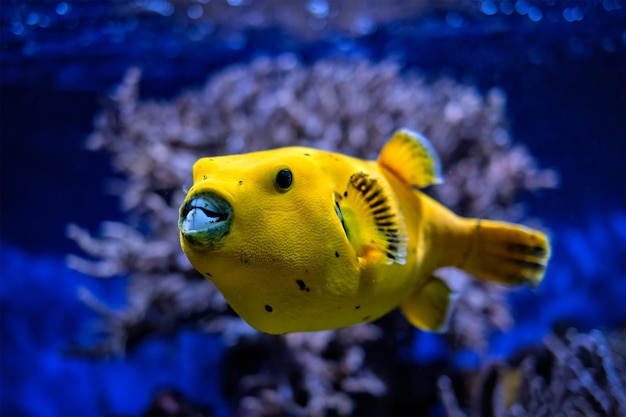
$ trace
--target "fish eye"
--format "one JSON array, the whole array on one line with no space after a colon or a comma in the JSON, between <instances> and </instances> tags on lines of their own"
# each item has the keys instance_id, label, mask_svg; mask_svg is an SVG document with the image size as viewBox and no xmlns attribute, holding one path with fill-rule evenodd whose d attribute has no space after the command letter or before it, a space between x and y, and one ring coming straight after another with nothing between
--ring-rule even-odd
<instances>
[{"instance_id":1,"label":"fish eye","mask_svg":"<svg viewBox=\"0 0 626 417\"><path fill-rule=\"evenodd\" d=\"M287 168L279 170L276 176L275 183L276 186L279 191L286 191L292 186L293 176L291 170Z\"/></svg>"}]
</instances>

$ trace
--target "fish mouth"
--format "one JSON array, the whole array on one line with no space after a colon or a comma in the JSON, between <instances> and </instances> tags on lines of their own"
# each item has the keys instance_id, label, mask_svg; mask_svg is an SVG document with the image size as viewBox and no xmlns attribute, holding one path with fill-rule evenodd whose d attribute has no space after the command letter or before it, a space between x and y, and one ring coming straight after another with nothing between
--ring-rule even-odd
<instances>
[{"instance_id":1,"label":"fish mouth","mask_svg":"<svg viewBox=\"0 0 626 417\"><path fill-rule=\"evenodd\" d=\"M223 198L214 193L208 192L194 195L187 199L180 209L180 214L178 225L182 236L188 241L193 244L204 246L214 244L220 239L229 233L232 216L232 209L229 203Z\"/></svg>"}]
</instances>

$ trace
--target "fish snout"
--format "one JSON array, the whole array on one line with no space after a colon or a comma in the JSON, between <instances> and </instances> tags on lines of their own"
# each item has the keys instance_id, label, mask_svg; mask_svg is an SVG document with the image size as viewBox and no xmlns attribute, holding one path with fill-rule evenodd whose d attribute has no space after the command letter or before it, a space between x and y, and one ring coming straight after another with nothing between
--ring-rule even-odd
<instances>
[{"instance_id":1,"label":"fish snout","mask_svg":"<svg viewBox=\"0 0 626 417\"><path fill-rule=\"evenodd\" d=\"M183 237L191 243L201 245L208 245L213 243L217 240L226 235L229 231L232 218L232 209L230 204L223 198L214 193L200 193L191 196L181 207L179 221L179 229Z\"/></svg>"}]
</instances>

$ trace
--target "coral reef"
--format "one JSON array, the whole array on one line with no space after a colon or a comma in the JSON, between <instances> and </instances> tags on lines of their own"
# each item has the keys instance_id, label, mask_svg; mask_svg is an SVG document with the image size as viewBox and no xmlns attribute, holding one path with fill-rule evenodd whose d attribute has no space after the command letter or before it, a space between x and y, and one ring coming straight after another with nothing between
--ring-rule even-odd
<instances>
[{"instance_id":1,"label":"coral reef","mask_svg":"<svg viewBox=\"0 0 626 417\"><path fill-rule=\"evenodd\" d=\"M529 351L521 352L506 363L497 363L484 367L475 385L470 406L470 416L492 415L517 417L522 416L614 416L626 414L626 355L623 332L605 334L597 330L587 333L579 333L571 329L562 337L552 334L547 335L542 346ZM466 416L460 408L449 377L441 377L439 384L447 411L450 416Z\"/></svg>"},{"instance_id":2,"label":"coral reef","mask_svg":"<svg viewBox=\"0 0 626 417\"><path fill-rule=\"evenodd\" d=\"M178 245L177 212L193 162L201 156L233 153L296 144L332 150L373 159L395 128L404 127L420 131L430 138L442 159L446 183L428 192L462 215L520 220L524 211L516 201L520 191L554 187L558 179L552 171L539 169L525 147L513 144L507 130L504 92L494 88L483 95L474 88L443 78L430 83L417 73L402 70L396 62L326 59L305 67L294 55L286 54L274 58L262 57L242 65L232 66L210 77L203 88L186 92L169 102L141 101L138 96L141 73L131 68L121 84L106 98L87 147L110 152L114 167L126 178L111 183L111 190L120 196L123 209L128 212L128 224L104 223L98 238L72 224L67 232L94 261L71 255L66 259L71 267L96 277L130 276L127 307L113 312L85 290L81 297L104 316L106 340L90 350L98 354L123 353L153 333L174 331L184 323L206 330L222 332L231 354L237 357L225 372L231 380L229 396L238 415L272 415L288 413L307 415L374 413L361 408L370 398L391 398L387 387L394 386L398 371L374 366L367 349L380 352L381 343L395 353L404 345L397 338L412 331L396 312L378 322L335 331L274 337L257 333L235 316L214 286L191 268ZM454 347L483 350L490 331L505 329L512 323L505 301L505 288L476 281L457 270L441 270L441 274L462 297L452 319L449 337ZM252 351L255 359L244 359Z\"/></svg>"}]
</instances>

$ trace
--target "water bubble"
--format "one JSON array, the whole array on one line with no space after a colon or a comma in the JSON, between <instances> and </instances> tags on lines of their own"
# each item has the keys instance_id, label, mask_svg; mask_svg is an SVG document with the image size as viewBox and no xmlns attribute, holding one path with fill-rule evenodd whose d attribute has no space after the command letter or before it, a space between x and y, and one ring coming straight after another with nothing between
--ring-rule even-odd
<instances>
[{"instance_id":1,"label":"water bubble","mask_svg":"<svg viewBox=\"0 0 626 417\"><path fill-rule=\"evenodd\" d=\"M516 10L518 14L523 15L527 14L529 9L529 4L524 0L518 0L515 5L515 10Z\"/></svg>"},{"instance_id":2,"label":"water bubble","mask_svg":"<svg viewBox=\"0 0 626 417\"><path fill-rule=\"evenodd\" d=\"M22 23L18 22L14 22L11 29L14 34L20 36L18 35L22 35L24 32L24 26Z\"/></svg>"},{"instance_id":3,"label":"water bubble","mask_svg":"<svg viewBox=\"0 0 626 417\"><path fill-rule=\"evenodd\" d=\"M616 1L614 0L604 0L602 4L603 4L604 9L607 11L611 11L615 9L616 7Z\"/></svg>"},{"instance_id":4,"label":"water bubble","mask_svg":"<svg viewBox=\"0 0 626 417\"><path fill-rule=\"evenodd\" d=\"M358 35L368 35L372 33L376 30L377 26L375 22L371 17L366 16L363 16L356 18L352 27L353 32Z\"/></svg>"},{"instance_id":5,"label":"water bubble","mask_svg":"<svg viewBox=\"0 0 626 417\"><path fill-rule=\"evenodd\" d=\"M459 13L455 11L452 11L447 13L446 18L446 22L450 27L457 28L461 27L463 24L463 18Z\"/></svg>"},{"instance_id":6,"label":"water bubble","mask_svg":"<svg viewBox=\"0 0 626 417\"><path fill-rule=\"evenodd\" d=\"M582 10L578 7L574 7L574 14L577 20L578 21L582 21L584 17L584 14Z\"/></svg>"},{"instance_id":7,"label":"water bubble","mask_svg":"<svg viewBox=\"0 0 626 417\"><path fill-rule=\"evenodd\" d=\"M483 13L487 15L493 15L497 13L498 9L496 5L493 1L489 0L483 0L480 5L480 8Z\"/></svg>"},{"instance_id":8,"label":"water bubble","mask_svg":"<svg viewBox=\"0 0 626 417\"><path fill-rule=\"evenodd\" d=\"M32 12L34 13L29 13L25 20L26 24L31 25L31 26L34 25L38 24L40 18L39 14Z\"/></svg>"},{"instance_id":9,"label":"water bubble","mask_svg":"<svg viewBox=\"0 0 626 417\"><path fill-rule=\"evenodd\" d=\"M582 11L579 7L576 6L571 8L567 8L563 10L563 16L566 21L570 22L579 21L583 20L584 16L583 12Z\"/></svg>"},{"instance_id":10,"label":"water bubble","mask_svg":"<svg viewBox=\"0 0 626 417\"><path fill-rule=\"evenodd\" d=\"M162 15L166 17L170 16L174 13L175 9L172 4L165 0L138 0L137 5L148 11L155 12Z\"/></svg>"},{"instance_id":11,"label":"water bubble","mask_svg":"<svg viewBox=\"0 0 626 417\"><path fill-rule=\"evenodd\" d=\"M531 21L536 22L540 21L542 19L543 15L542 11L537 7L532 6L528 10L528 16Z\"/></svg>"},{"instance_id":12,"label":"water bubble","mask_svg":"<svg viewBox=\"0 0 626 417\"><path fill-rule=\"evenodd\" d=\"M512 14L514 12L515 8L512 2L507 0L505 0L500 3L500 9L503 14L508 15Z\"/></svg>"},{"instance_id":13,"label":"water bubble","mask_svg":"<svg viewBox=\"0 0 626 417\"><path fill-rule=\"evenodd\" d=\"M203 7L198 4L194 4L189 7L187 11L187 15L192 19L196 19L200 18L203 14Z\"/></svg>"},{"instance_id":14,"label":"water bubble","mask_svg":"<svg viewBox=\"0 0 626 417\"><path fill-rule=\"evenodd\" d=\"M329 5L327 1L323 0L310 0L307 4L307 10L312 14L317 17L324 17L328 15L329 11Z\"/></svg>"},{"instance_id":15,"label":"water bubble","mask_svg":"<svg viewBox=\"0 0 626 417\"><path fill-rule=\"evenodd\" d=\"M60 15L64 15L68 13L70 9L70 7L66 2L62 2L58 4L55 9L56 13Z\"/></svg>"},{"instance_id":16,"label":"water bubble","mask_svg":"<svg viewBox=\"0 0 626 417\"><path fill-rule=\"evenodd\" d=\"M569 22L572 22L574 18L573 17L571 10L571 8L565 8L562 13L565 20Z\"/></svg>"}]
</instances>

